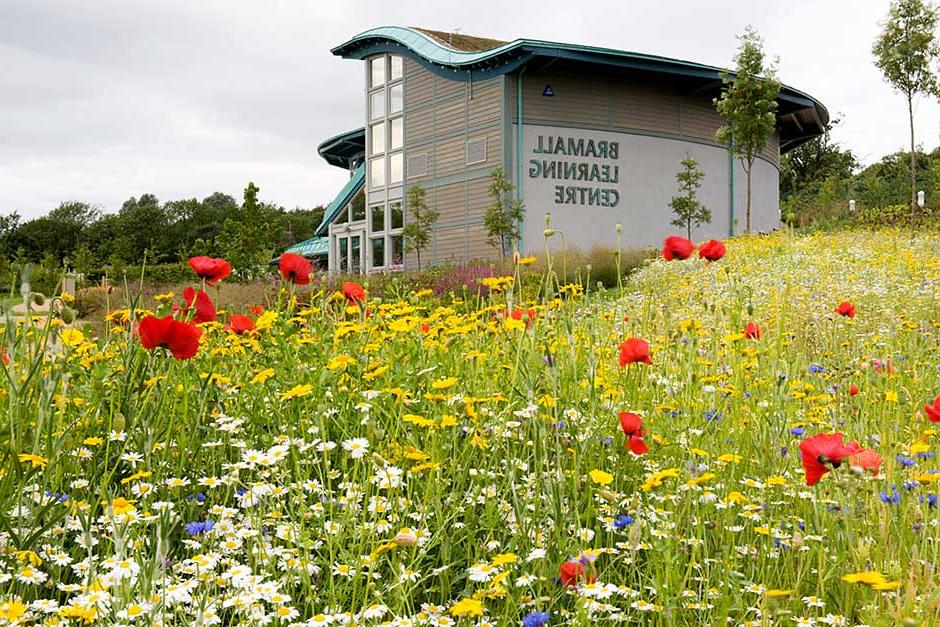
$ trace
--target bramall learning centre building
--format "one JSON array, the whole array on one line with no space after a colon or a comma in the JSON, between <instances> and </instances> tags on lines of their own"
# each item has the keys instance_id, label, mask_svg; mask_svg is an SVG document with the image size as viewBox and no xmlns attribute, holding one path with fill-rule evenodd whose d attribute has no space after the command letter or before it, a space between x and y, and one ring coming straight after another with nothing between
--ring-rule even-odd
<instances>
[{"instance_id":1,"label":"bramall learning centre building","mask_svg":"<svg viewBox=\"0 0 940 627\"><path fill-rule=\"evenodd\" d=\"M712 222L692 233L695 239L727 236L742 229L746 193L742 165L714 136L721 123L713 104L722 87L720 68L680 60L597 47L524 39L508 42L416 28L382 27L363 32L331 50L335 56L363 61L364 126L331 138L319 145L319 153L329 164L349 170L350 178L328 207L314 237L288 249L316 260L332 272L352 273L394 270L414 265L413 255L405 254L402 230L409 216L404 193L414 184L425 188L428 205L440 212L429 248L422 253L422 262L440 263L492 257L499 252L487 243L482 216L492 201L487 192L491 172L503 167L526 207L520 252L543 248L544 213L550 214L552 227L563 232L568 247L615 246L615 224L622 224L622 244L626 249L655 245L676 231L668 202L677 192L675 176L686 153L694 157L705 175L699 197L712 212ZM778 98L777 131L753 166L752 228L761 232L776 228L779 224L779 155L822 133L829 118L826 108L807 94L783 85Z\"/></svg>"}]
</instances>

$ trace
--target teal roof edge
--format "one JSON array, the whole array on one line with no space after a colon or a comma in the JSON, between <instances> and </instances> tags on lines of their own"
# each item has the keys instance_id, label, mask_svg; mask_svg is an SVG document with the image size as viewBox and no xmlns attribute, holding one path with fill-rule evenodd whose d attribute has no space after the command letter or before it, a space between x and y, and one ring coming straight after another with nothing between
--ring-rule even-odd
<instances>
[{"instance_id":1,"label":"teal roof edge","mask_svg":"<svg viewBox=\"0 0 940 627\"><path fill-rule=\"evenodd\" d=\"M472 52L456 50L415 29L398 26L381 26L361 33L332 49L332 54L345 58L361 59L376 53L407 50L412 57L442 74L456 80L466 80L502 74L512 71L534 56L566 58L576 60L598 62L671 74L713 79L719 79L724 75L734 75L729 70L713 66L661 56L587 45L569 44L533 39L517 39L487 50ZM804 92L782 83L780 99L814 110L820 127L829 122L829 112L821 102Z\"/></svg>"},{"instance_id":2,"label":"teal roof edge","mask_svg":"<svg viewBox=\"0 0 940 627\"><path fill-rule=\"evenodd\" d=\"M328 227L336 218L340 212L363 186L365 177L365 164L363 163L356 170L325 211L323 219L315 232L315 236L325 236L328 232Z\"/></svg>"}]
</instances>

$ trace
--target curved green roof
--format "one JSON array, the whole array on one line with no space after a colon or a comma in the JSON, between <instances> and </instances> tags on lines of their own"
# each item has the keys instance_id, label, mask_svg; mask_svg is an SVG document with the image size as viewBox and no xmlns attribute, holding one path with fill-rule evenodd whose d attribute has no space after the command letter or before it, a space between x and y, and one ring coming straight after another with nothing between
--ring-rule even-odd
<instances>
[{"instance_id":1,"label":"curved green roof","mask_svg":"<svg viewBox=\"0 0 940 627\"><path fill-rule=\"evenodd\" d=\"M417 29L397 26L381 26L361 33L332 49L333 54L344 58L363 59L374 54L393 53L411 57L432 71L453 80L469 81L508 73L537 58L559 59L624 68L668 76L686 78L705 87L720 81L727 70L713 66L660 56L599 47L531 39L518 39L483 50L461 50ZM781 152L822 133L829 120L829 113L823 104L802 91L782 84L779 99L778 120L788 119L786 133L781 129Z\"/></svg>"},{"instance_id":2,"label":"curved green roof","mask_svg":"<svg viewBox=\"0 0 940 627\"><path fill-rule=\"evenodd\" d=\"M323 141L318 147L318 152L322 158L332 165L350 170L364 159L365 153L365 127L360 128L345 132Z\"/></svg>"}]
</instances>

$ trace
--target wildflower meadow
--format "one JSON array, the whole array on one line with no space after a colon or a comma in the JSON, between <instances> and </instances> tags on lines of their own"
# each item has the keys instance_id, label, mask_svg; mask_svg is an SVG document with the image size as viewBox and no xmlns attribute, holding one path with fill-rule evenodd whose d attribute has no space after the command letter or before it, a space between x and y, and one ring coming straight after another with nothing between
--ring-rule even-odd
<instances>
[{"instance_id":1,"label":"wildflower meadow","mask_svg":"<svg viewBox=\"0 0 940 627\"><path fill-rule=\"evenodd\" d=\"M192 286L183 293L113 304L102 333L46 312L19 323L8 317L2 333L0 532L0 625L525 625L931 625L940 621L937 569L940 385L940 235L889 229L801 235L785 232L697 245L672 237L658 258L607 291L565 275L559 254L536 281L524 281L528 259L519 259L513 274L482 279L473 289L444 295L410 291L373 297L366 283L348 282L337 291L312 278L303 258L281 258L282 285L268 299L223 312L213 305L213 286L230 279L226 260L194 258Z\"/></svg>"}]
</instances>

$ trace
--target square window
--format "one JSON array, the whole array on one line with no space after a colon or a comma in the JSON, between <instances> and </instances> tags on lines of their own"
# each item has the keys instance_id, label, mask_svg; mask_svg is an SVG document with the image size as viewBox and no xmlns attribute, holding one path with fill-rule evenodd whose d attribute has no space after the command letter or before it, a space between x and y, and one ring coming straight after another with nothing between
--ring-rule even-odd
<instances>
[{"instance_id":1,"label":"square window","mask_svg":"<svg viewBox=\"0 0 940 627\"><path fill-rule=\"evenodd\" d=\"M403 153L400 152L390 155L389 162L389 184L392 185L401 183L403 179Z\"/></svg>"},{"instance_id":2,"label":"square window","mask_svg":"<svg viewBox=\"0 0 940 627\"><path fill-rule=\"evenodd\" d=\"M375 188L384 186L386 181L385 168L385 161L384 156L371 160L369 164L370 176L370 187Z\"/></svg>"},{"instance_id":3,"label":"square window","mask_svg":"<svg viewBox=\"0 0 940 627\"><path fill-rule=\"evenodd\" d=\"M371 239L371 268L377 268L385 265L385 237L380 237Z\"/></svg>"},{"instance_id":4,"label":"square window","mask_svg":"<svg viewBox=\"0 0 940 627\"><path fill-rule=\"evenodd\" d=\"M399 229L403 227L403 220L402 203L399 201L394 201L389 203L390 215L390 229Z\"/></svg>"},{"instance_id":5,"label":"square window","mask_svg":"<svg viewBox=\"0 0 940 627\"><path fill-rule=\"evenodd\" d=\"M385 210L383 205L378 205L370 207L370 216L371 232L381 232L385 230L384 223L385 225Z\"/></svg>"},{"instance_id":6,"label":"square window","mask_svg":"<svg viewBox=\"0 0 940 627\"><path fill-rule=\"evenodd\" d=\"M396 113L402 111L403 105L403 87L401 83L389 87L389 113Z\"/></svg>"},{"instance_id":7,"label":"square window","mask_svg":"<svg viewBox=\"0 0 940 627\"><path fill-rule=\"evenodd\" d=\"M370 87L377 87L383 85L385 82L386 77L385 68L385 61L386 57L382 56L370 60Z\"/></svg>"},{"instance_id":8,"label":"square window","mask_svg":"<svg viewBox=\"0 0 940 627\"><path fill-rule=\"evenodd\" d=\"M404 262L403 239L402 235L398 235L390 237L391 251L391 266L401 266Z\"/></svg>"},{"instance_id":9,"label":"square window","mask_svg":"<svg viewBox=\"0 0 940 627\"><path fill-rule=\"evenodd\" d=\"M390 145L390 149L394 150L402 148L403 144L403 118L399 117L390 120L390 132L391 136Z\"/></svg>"},{"instance_id":10,"label":"square window","mask_svg":"<svg viewBox=\"0 0 940 627\"><path fill-rule=\"evenodd\" d=\"M371 154L375 155L385 153L385 122L375 124L371 125L370 130L371 138Z\"/></svg>"},{"instance_id":11,"label":"square window","mask_svg":"<svg viewBox=\"0 0 940 627\"><path fill-rule=\"evenodd\" d=\"M379 91L371 93L370 98L370 115L372 120L379 120L385 117L385 94L384 90L379 90Z\"/></svg>"},{"instance_id":12,"label":"square window","mask_svg":"<svg viewBox=\"0 0 940 627\"><path fill-rule=\"evenodd\" d=\"M400 56L390 56L390 80L393 81L401 78L403 71L403 58Z\"/></svg>"}]
</instances>

